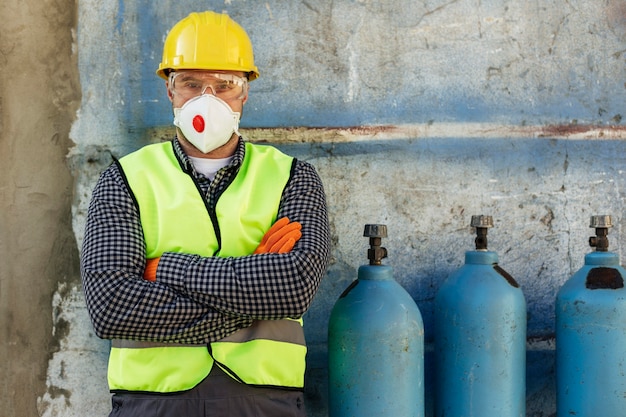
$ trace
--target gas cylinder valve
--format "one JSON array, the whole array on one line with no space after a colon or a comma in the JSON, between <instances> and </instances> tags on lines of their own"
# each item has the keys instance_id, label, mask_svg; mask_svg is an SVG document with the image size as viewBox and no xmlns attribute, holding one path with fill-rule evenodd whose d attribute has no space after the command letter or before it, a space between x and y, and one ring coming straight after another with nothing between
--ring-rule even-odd
<instances>
[{"instance_id":1,"label":"gas cylinder valve","mask_svg":"<svg viewBox=\"0 0 626 417\"><path fill-rule=\"evenodd\" d=\"M488 246L487 229L493 227L493 221L492 216L480 215L473 215L471 219L471 226L475 228L477 236L475 240L476 250L487 250Z\"/></svg>"},{"instance_id":2,"label":"gas cylinder valve","mask_svg":"<svg viewBox=\"0 0 626 417\"><path fill-rule=\"evenodd\" d=\"M595 215L591 216L590 227L595 228L596 236L589 237L589 245L596 248L596 251L604 252L608 251L609 244L608 235L608 229L613 227L612 220L610 215Z\"/></svg>"},{"instance_id":3,"label":"gas cylinder valve","mask_svg":"<svg viewBox=\"0 0 626 417\"><path fill-rule=\"evenodd\" d=\"M369 237L370 248L368 250L369 265L381 265L382 259L387 257L387 249L381 246L382 238L387 238L387 230L386 225L378 224L366 224L364 230L364 237Z\"/></svg>"}]
</instances>

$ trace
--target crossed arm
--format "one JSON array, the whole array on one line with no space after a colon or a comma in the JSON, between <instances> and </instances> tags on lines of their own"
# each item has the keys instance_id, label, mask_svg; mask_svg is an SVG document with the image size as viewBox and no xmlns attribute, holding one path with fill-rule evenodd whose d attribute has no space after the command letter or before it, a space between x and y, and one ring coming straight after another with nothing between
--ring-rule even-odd
<instances>
[{"instance_id":1,"label":"crossed arm","mask_svg":"<svg viewBox=\"0 0 626 417\"><path fill-rule=\"evenodd\" d=\"M290 318L300 317L308 308L324 273L329 254L329 234L324 192L318 176L309 164L300 163L281 200L278 217L286 217L291 220L277 222L275 232L287 227L288 239L275 241L269 238L283 235L268 232L255 254L238 258L201 257L197 255L165 252L158 262L152 282L143 278L146 270L145 246L139 217L117 167L112 166L101 177L94 191L89 211L81 259L81 268L87 305L96 333L99 337L189 343L204 343L220 339L243 327L249 326L253 320Z\"/></svg>"}]
</instances>

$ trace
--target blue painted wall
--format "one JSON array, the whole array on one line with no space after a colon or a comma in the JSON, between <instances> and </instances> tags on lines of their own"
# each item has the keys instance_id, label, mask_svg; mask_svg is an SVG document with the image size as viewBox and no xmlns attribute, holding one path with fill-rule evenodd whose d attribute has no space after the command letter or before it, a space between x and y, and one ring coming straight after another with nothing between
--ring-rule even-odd
<instances>
[{"instance_id":1,"label":"blue painted wall","mask_svg":"<svg viewBox=\"0 0 626 417\"><path fill-rule=\"evenodd\" d=\"M366 1L312 2L268 1L260 3L245 1L119 1L103 19L85 0L79 3L83 25L78 34L99 27L106 33L85 46L82 75L84 87L110 79L114 72L119 81L108 87L119 90L123 105L116 110L129 130L171 124L171 113L162 88L163 82L153 74L160 61L164 35L174 23L194 10L226 11L247 30L253 42L261 77L254 83L242 125L256 127L307 126L325 127L438 122L485 122L503 124L566 124L571 123L620 124L624 113L625 89L623 3L616 0L523 2L497 1Z\"/></svg>"}]
</instances>

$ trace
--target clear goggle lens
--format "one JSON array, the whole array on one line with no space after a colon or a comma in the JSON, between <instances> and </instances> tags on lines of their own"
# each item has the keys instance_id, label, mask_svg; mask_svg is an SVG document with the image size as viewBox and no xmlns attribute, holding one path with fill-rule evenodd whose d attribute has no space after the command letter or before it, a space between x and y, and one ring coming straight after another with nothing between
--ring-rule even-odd
<instances>
[{"instance_id":1,"label":"clear goggle lens","mask_svg":"<svg viewBox=\"0 0 626 417\"><path fill-rule=\"evenodd\" d=\"M202 71L180 71L172 72L169 77L170 87L173 94L179 95L186 99L196 97L206 93L211 93L220 98L225 100L232 99L241 99L247 94L248 81L244 78L231 74L217 73L213 73Z\"/></svg>"}]
</instances>

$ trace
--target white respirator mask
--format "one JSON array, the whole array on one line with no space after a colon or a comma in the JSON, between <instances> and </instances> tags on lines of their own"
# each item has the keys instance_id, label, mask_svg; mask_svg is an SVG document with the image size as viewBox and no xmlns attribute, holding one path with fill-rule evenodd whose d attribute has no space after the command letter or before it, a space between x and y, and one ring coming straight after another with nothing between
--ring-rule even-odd
<instances>
[{"instance_id":1,"label":"white respirator mask","mask_svg":"<svg viewBox=\"0 0 626 417\"><path fill-rule=\"evenodd\" d=\"M239 125L240 113L232 111L229 105L221 99L209 94L203 94L188 100L181 108L174 108L174 125L180 129L187 140L203 153L208 153L227 143L231 139L233 132L239 134L238 129Z\"/></svg>"}]
</instances>

